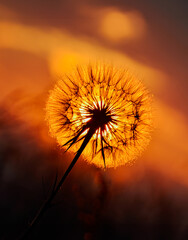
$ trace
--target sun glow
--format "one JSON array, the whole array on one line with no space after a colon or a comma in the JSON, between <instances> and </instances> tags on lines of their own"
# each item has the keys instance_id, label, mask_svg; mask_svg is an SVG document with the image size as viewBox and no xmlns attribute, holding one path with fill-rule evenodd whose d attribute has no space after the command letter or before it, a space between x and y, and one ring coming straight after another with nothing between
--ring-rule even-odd
<instances>
[{"instance_id":1,"label":"sun glow","mask_svg":"<svg viewBox=\"0 0 188 240\"><path fill-rule=\"evenodd\" d=\"M89 122L93 117L93 113L91 112L98 111L98 118L100 118L100 116L103 120L104 122L104 118L109 119L105 123L101 124L103 123L99 124L102 125L98 127L93 135L93 138L96 139L100 136L105 137L107 137L109 141L112 137L111 133L111 129L114 127L115 129L117 126L117 124L115 122L117 117L112 107L107 110L109 111L105 112L106 107L105 105L105 101L101 99L102 100L95 101L90 105L89 103L85 102L83 104L80 109L81 116L82 118L82 122L85 124ZM96 99L98 99L101 97L97 96L96 95ZM88 131L86 131L81 135L83 135ZM103 114L101 113L104 112Z\"/></svg>"},{"instance_id":2,"label":"sun glow","mask_svg":"<svg viewBox=\"0 0 188 240\"><path fill-rule=\"evenodd\" d=\"M74 152L78 150L89 129L93 129L93 134L83 153L86 161L93 163L100 167L114 167L131 162L140 154L150 141L150 134L152 122L151 109L151 97L140 81L127 72L120 71L108 66L100 65L77 68L72 74L65 76L57 82L55 87L51 92L47 104L47 119L49 123L51 133L57 140L60 145L70 147Z\"/></svg>"}]
</instances>

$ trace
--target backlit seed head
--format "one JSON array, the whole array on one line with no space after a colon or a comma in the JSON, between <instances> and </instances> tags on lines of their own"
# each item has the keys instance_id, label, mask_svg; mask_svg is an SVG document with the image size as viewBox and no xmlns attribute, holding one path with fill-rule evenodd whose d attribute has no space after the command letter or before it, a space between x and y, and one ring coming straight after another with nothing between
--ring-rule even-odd
<instances>
[{"instance_id":1,"label":"backlit seed head","mask_svg":"<svg viewBox=\"0 0 188 240\"><path fill-rule=\"evenodd\" d=\"M89 163L93 163L100 167L116 167L131 162L143 151L150 141L150 134L152 127L151 100L151 96L141 82L129 73L127 71L117 70L111 66L98 64L81 67L77 67L72 73L62 77L57 83L54 88L50 93L46 108L46 114L50 129L51 134L55 137L61 146L66 146L74 151L78 151L79 147L91 127L94 133L83 153L85 158Z\"/></svg>"}]
</instances>

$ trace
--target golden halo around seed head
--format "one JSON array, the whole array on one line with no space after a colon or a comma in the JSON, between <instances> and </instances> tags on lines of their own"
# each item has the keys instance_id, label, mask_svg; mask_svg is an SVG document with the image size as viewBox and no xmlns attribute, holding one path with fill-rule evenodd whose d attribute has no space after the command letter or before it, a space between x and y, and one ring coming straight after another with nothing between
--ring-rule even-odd
<instances>
[{"instance_id":1,"label":"golden halo around seed head","mask_svg":"<svg viewBox=\"0 0 188 240\"><path fill-rule=\"evenodd\" d=\"M107 167L107 168L120 166L131 162L138 157L148 144L150 140L150 135L152 122L151 103L151 96L141 82L129 73L104 64L98 64L94 65L82 66L76 68L73 72L64 76L58 80L54 88L50 93L46 107L46 117L49 124L50 132L57 140L60 146L69 148L76 153L90 128L92 128L94 133L92 137L83 152L84 159L89 163L93 163L99 167Z\"/></svg>"}]
</instances>

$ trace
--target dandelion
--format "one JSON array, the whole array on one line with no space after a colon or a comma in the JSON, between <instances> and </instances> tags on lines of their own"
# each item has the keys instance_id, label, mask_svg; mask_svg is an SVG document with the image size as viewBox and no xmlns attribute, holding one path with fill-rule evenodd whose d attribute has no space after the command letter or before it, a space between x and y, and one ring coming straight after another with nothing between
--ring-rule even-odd
<instances>
[{"instance_id":1,"label":"dandelion","mask_svg":"<svg viewBox=\"0 0 188 240\"><path fill-rule=\"evenodd\" d=\"M117 71L112 66L100 65L94 66L90 65L86 67L78 67L71 75L67 75L58 81L54 88L50 93L46 108L46 116L49 126L51 134L56 138L60 146L69 148L76 153L72 161L62 177L58 180L57 174L51 192L26 230L19 239L25 239L30 232L50 206L65 180L82 153L87 161L94 164L99 167L107 168L120 166L133 161L143 150L149 144L152 120L151 113L151 96L145 88L142 83L126 71Z\"/></svg>"},{"instance_id":2,"label":"dandelion","mask_svg":"<svg viewBox=\"0 0 188 240\"><path fill-rule=\"evenodd\" d=\"M101 65L95 66L90 65L83 67L77 67L73 73L65 76L59 80L54 88L51 92L47 104L47 121L48 119L51 134L56 138L60 146L70 148L73 152L78 151L83 143L84 139L89 138L84 148L83 155L87 162L92 163L100 167L114 167L126 164L132 162L143 151L150 141L150 134L152 118L151 117L151 96L140 81L126 71L118 71L110 66Z\"/></svg>"}]
</instances>

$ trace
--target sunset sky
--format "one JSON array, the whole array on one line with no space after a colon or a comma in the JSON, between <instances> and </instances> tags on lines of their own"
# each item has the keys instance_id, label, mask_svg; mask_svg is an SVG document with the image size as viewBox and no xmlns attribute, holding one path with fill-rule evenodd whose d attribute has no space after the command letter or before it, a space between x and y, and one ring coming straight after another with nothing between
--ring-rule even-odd
<instances>
[{"instance_id":1,"label":"sunset sky","mask_svg":"<svg viewBox=\"0 0 188 240\"><path fill-rule=\"evenodd\" d=\"M50 137L45 119L45 106L49 91L57 80L65 73L70 71L77 64L86 64L94 61L103 61L129 70L142 80L154 97L153 105L155 124L151 143L139 159L133 164L104 171L86 163L81 158L71 173L59 195L60 204L51 209L44 217L36 228L30 239L36 239L40 236L50 236L54 239L62 238L91 240L96 239L188 239L188 101L187 62L188 50L187 46L188 38L187 26L188 22L188 2L184 0L141 0L116 0L82 0L78 1L72 0L66 1L60 0L50 1L35 0L31 1L17 0L0 0L0 165L0 199L1 220L5 227L0 234L0 239L11 239L16 237L27 225L44 199L58 169L59 176L63 173L73 157L73 153L65 153L58 146L54 139ZM46 224L51 224L51 229L46 228Z\"/></svg>"}]
</instances>

